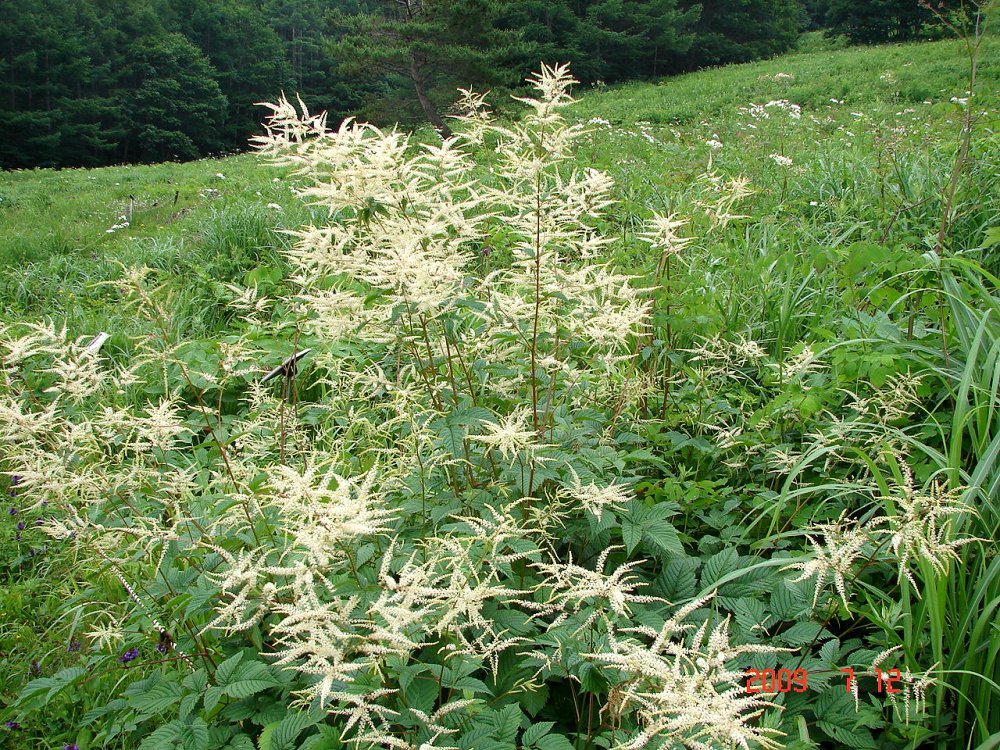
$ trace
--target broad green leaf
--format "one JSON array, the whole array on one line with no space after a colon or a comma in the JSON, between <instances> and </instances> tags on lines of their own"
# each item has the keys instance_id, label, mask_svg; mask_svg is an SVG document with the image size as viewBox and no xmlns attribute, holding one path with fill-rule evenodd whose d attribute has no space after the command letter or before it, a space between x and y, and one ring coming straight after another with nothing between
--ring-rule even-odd
<instances>
[{"instance_id":1,"label":"broad green leaf","mask_svg":"<svg viewBox=\"0 0 1000 750\"><path fill-rule=\"evenodd\" d=\"M673 556L684 556L684 549L677 531L673 525L666 521L662 520L657 520L648 524L644 530L644 537L664 552Z\"/></svg>"},{"instance_id":2,"label":"broad green leaf","mask_svg":"<svg viewBox=\"0 0 1000 750\"><path fill-rule=\"evenodd\" d=\"M500 740L508 742L513 742L520 727L523 716L521 710L517 704L510 704L496 711L494 715L494 721L496 728L496 735Z\"/></svg>"},{"instance_id":3,"label":"broad green leaf","mask_svg":"<svg viewBox=\"0 0 1000 750\"><path fill-rule=\"evenodd\" d=\"M240 665L231 676L231 681L223 686L223 692L227 695L239 699L245 698L272 687L276 687L278 683L268 666L258 661L251 661Z\"/></svg>"},{"instance_id":4,"label":"broad green leaf","mask_svg":"<svg viewBox=\"0 0 1000 750\"><path fill-rule=\"evenodd\" d=\"M241 651L228 658L217 667L214 677L214 682L218 685L223 686L227 684L232 677L235 671L243 659L244 653Z\"/></svg>"},{"instance_id":5,"label":"broad green leaf","mask_svg":"<svg viewBox=\"0 0 1000 750\"><path fill-rule=\"evenodd\" d=\"M18 706L24 708L37 708L45 705L55 696L81 679L86 675L86 669L79 667L70 667L61 671L50 677L43 677L31 681L23 688L17 702Z\"/></svg>"},{"instance_id":6,"label":"broad green leaf","mask_svg":"<svg viewBox=\"0 0 1000 750\"><path fill-rule=\"evenodd\" d=\"M304 729L317 723L321 719L318 715L300 711L296 711L287 714L283 719L275 724L269 725L265 732L270 728L269 743L266 748L263 743L263 733L260 750L295 750L297 737Z\"/></svg>"},{"instance_id":7,"label":"broad green leaf","mask_svg":"<svg viewBox=\"0 0 1000 750\"><path fill-rule=\"evenodd\" d=\"M555 722L541 722L531 725L523 734L521 740L522 745L527 746L533 745L540 738L550 732Z\"/></svg>"},{"instance_id":8,"label":"broad green leaf","mask_svg":"<svg viewBox=\"0 0 1000 750\"><path fill-rule=\"evenodd\" d=\"M175 744L180 738L183 727L180 721L174 720L158 728L146 737L139 746L137 750L164 750L175 746Z\"/></svg>"},{"instance_id":9,"label":"broad green leaf","mask_svg":"<svg viewBox=\"0 0 1000 750\"><path fill-rule=\"evenodd\" d=\"M641 526L628 519L623 519L621 528L623 540L626 546L627 553L631 554L641 541L643 534L643 530Z\"/></svg>"},{"instance_id":10,"label":"broad green leaf","mask_svg":"<svg viewBox=\"0 0 1000 750\"><path fill-rule=\"evenodd\" d=\"M707 560L703 566L701 578L701 586L703 590L712 587L714 583L735 570L737 566L739 555L735 548L726 548L717 553Z\"/></svg>"},{"instance_id":11,"label":"broad green leaf","mask_svg":"<svg viewBox=\"0 0 1000 750\"><path fill-rule=\"evenodd\" d=\"M164 680L142 693L131 698L129 703L137 712L148 716L160 713L181 700L184 694L180 685L172 681Z\"/></svg>"},{"instance_id":12,"label":"broad green leaf","mask_svg":"<svg viewBox=\"0 0 1000 750\"><path fill-rule=\"evenodd\" d=\"M537 741L534 746L542 750L575 750L571 742L564 736L560 734L546 734Z\"/></svg>"},{"instance_id":13,"label":"broad green leaf","mask_svg":"<svg viewBox=\"0 0 1000 750\"><path fill-rule=\"evenodd\" d=\"M213 750L210 747L208 727L202 718L196 717L191 723L184 726L181 731L179 737L183 750Z\"/></svg>"}]
</instances>

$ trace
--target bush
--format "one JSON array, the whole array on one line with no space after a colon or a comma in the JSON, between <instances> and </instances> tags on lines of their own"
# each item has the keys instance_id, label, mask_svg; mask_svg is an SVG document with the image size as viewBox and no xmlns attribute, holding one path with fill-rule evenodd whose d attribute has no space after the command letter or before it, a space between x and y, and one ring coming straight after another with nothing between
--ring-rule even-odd
<instances>
[{"instance_id":1,"label":"bush","mask_svg":"<svg viewBox=\"0 0 1000 750\"><path fill-rule=\"evenodd\" d=\"M0 333L4 372L0 397L0 459L15 485L18 512L36 514L50 537L87 555L105 576L68 608L86 622L86 661L29 682L18 702L19 719L93 680L108 679L112 698L81 718L95 745L136 744L141 748L500 748L776 746L809 715L823 740L871 747L875 729L917 742L936 673L920 644L939 633L930 601L954 562L974 547L962 532L989 477L935 471L899 425L939 393L908 369L899 340L876 350L823 349L786 338L796 311L782 309L774 355L745 333L725 332L682 351L673 343L673 271L696 240L672 213L649 216L638 241L658 265L648 287L614 267L611 180L601 171L571 167L574 144L584 132L561 116L572 80L564 68L542 68L523 120L507 127L494 122L476 94L466 93L460 135L432 145L351 121L330 132L324 118L279 101L258 144L265 155L289 169L327 221L297 229L288 256L294 293L267 296L267 273L249 288L229 287L241 325L217 340L187 340L175 330L169 299L140 268L119 282L158 333L135 343L129 362L102 354L101 341L73 341L54 325L8 325ZM929 270L921 261L860 242L845 249L842 294ZM712 232L737 220L749 184L709 173L700 199ZM961 315L981 343L996 325ZM798 106L772 101L775 119L800 118ZM896 689L859 697L858 679ZM985 375L972 395L991 404ZM769 674L795 686L778 697ZM990 443L988 422L975 443Z\"/></svg>"}]
</instances>

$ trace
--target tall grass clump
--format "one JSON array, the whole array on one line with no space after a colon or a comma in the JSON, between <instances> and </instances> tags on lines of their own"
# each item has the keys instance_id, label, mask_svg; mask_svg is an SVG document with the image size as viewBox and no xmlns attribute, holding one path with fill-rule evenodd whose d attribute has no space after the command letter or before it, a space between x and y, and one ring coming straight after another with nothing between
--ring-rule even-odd
<instances>
[{"instance_id":1,"label":"tall grass clump","mask_svg":"<svg viewBox=\"0 0 1000 750\"><path fill-rule=\"evenodd\" d=\"M129 359L51 322L7 324L0 331L0 455L15 513L81 557L91 585L64 605L80 659L26 684L10 721L26 727L88 687L102 695L60 740L86 747L215 749L646 748L914 747L924 742L984 742L997 709L995 683L978 679L996 670L996 568L985 545L996 531L996 318L976 313L969 289L996 308L996 294L975 274L934 293L878 319L895 336L821 344L808 338L839 294L836 278L754 260L771 277L764 319L740 326L747 287L704 317L734 325L694 337L676 302L691 296L693 258L739 221L753 187L742 176L701 175L697 217L663 209L615 223L614 181L573 161L588 132L564 118L573 81L565 67L542 67L514 124L495 122L480 95L463 91L457 135L431 144L350 120L331 131L325 119L283 99L274 105L258 150L295 180L314 222L288 229L283 286L243 267L253 252L232 237L275 242L267 228L238 214L219 216L209 239L231 250L246 283L226 285L231 327L214 339L191 340L176 313L177 290L156 285L148 269L132 268L115 282L150 333L129 341ZM656 266L642 278L616 262L631 252ZM935 423L935 397L955 406L951 424ZM865 327L852 299L850 324ZM908 315L918 336L904 337ZM627 244L619 226L637 229Z\"/></svg>"}]
</instances>

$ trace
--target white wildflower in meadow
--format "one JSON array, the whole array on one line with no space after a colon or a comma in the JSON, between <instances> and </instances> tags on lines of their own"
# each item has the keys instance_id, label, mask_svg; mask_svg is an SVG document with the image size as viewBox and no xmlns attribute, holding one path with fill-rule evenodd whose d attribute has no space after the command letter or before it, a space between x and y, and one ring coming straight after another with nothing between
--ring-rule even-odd
<instances>
[{"instance_id":1,"label":"white wildflower in meadow","mask_svg":"<svg viewBox=\"0 0 1000 750\"><path fill-rule=\"evenodd\" d=\"M112 617L108 616L103 624L94 623L93 629L85 633L86 637L91 640L98 649L103 650L110 650L115 648L116 644L124 641L125 636L122 628L116 620Z\"/></svg>"},{"instance_id":2,"label":"white wildflower in meadow","mask_svg":"<svg viewBox=\"0 0 1000 750\"><path fill-rule=\"evenodd\" d=\"M845 607L849 607L847 587L847 580L854 569L855 563L863 554L871 539L864 529L857 524L846 523L843 519L835 523L816 525L806 537L813 548L813 556L808 560L790 565L788 569L800 570L800 576L791 582L803 581L815 577L815 588L812 606L816 605L827 581L831 580ZM818 535L822 535L822 541L818 540Z\"/></svg>"},{"instance_id":3,"label":"white wildflower in meadow","mask_svg":"<svg viewBox=\"0 0 1000 750\"><path fill-rule=\"evenodd\" d=\"M710 169L699 177L699 182L703 184L702 195L693 203L703 210L709 218L713 229L724 227L734 220L746 218L746 215L735 213L736 205L753 194L749 180L744 176L740 175L729 178L719 175Z\"/></svg>"},{"instance_id":4,"label":"white wildflower in meadow","mask_svg":"<svg viewBox=\"0 0 1000 750\"><path fill-rule=\"evenodd\" d=\"M541 589L550 592L541 610L556 615L549 625L550 629L558 626L572 615L587 611L587 617L577 628L578 632L585 630L596 620L601 620L610 625L609 613L625 619L632 614L628 604L643 604L663 601L657 597L634 593L644 583L632 571L644 561L636 561L618 566L610 575L602 572L607 564L608 557L616 549L609 547L602 551L595 563L595 571L572 563L572 557L568 563L536 563L535 567L543 577Z\"/></svg>"},{"instance_id":5,"label":"white wildflower in meadow","mask_svg":"<svg viewBox=\"0 0 1000 750\"><path fill-rule=\"evenodd\" d=\"M794 162L791 158L781 154L773 153L768 156L773 161L779 166L787 168L793 166Z\"/></svg>"},{"instance_id":6,"label":"white wildflower in meadow","mask_svg":"<svg viewBox=\"0 0 1000 750\"><path fill-rule=\"evenodd\" d=\"M943 481L935 478L927 489L917 489L912 472L902 455L894 454L904 479L895 487L896 493L881 500L893 503L896 512L872 519L870 527L887 537L897 563L899 580L908 579L919 597L919 587L911 569L912 564L919 560L928 563L940 575L946 575L951 560L958 560L958 547L977 541L973 538L954 538L953 527L959 516L976 513L974 509L960 499L966 491L965 487L947 488Z\"/></svg>"},{"instance_id":7,"label":"white wildflower in meadow","mask_svg":"<svg viewBox=\"0 0 1000 750\"><path fill-rule=\"evenodd\" d=\"M758 645L730 645L728 619L724 620L709 633L707 621L684 642L676 637L695 626L681 622L695 609L704 605L706 599L700 599L682 608L669 619L659 631L643 628L635 629L651 642L647 644L632 637L613 638L611 651L586 655L596 661L614 667L622 673L624 680L616 686L616 698L612 705L616 721L628 712L633 712L641 728L616 745L617 750L638 750L663 746L664 741L691 750L701 750L712 747L764 748L774 750L781 747L779 731L750 723L775 704L745 690L745 672L730 664L743 654L781 652L780 648Z\"/></svg>"},{"instance_id":8,"label":"white wildflower in meadow","mask_svg":"<svg viewBox=\"0 0 1000 750\"><path fill-rule=\"evenodd\" d=\"M764 105L765 109L775 108L787 112L790 118L794 120L799 120L801 117L801 106L784 99L779 100L773 100Z\"/></svg>"},{"instance_id":9,"label":"white wildflower in meadow","mask_svg":"<svg viewBox=\"0 0 1000 750\"><path fill-rule=\"evenodd\" d=\"M483 443L491 450L495 449L507 460L516 459L519 454L541 448L537 441L538 433L527 424L531 415L527 409L522 408L500 418L500 422L486 421L481 422L480 427L486 432L478 435L470 435L469 440L474 442Z\"/></svg>"},{"instance_id":10,"label":"white wildflower in meadow","mask_svg":"<svg viewBox=\"0 0 1000 750\"><path fill-rule=\"evenodd\" d=\"M713 151L719 150L723 148L723 143L717 139L713 138L706 141L706 145Z\"/></svg>"},{"instance_id":11,"label":"white wildflower in meadow","mask_svg":"<svg viewBox=\"0 0 1000 750\"><path fill-rule=\"evenodd\" d=\"M297 671L320 678L311 688L304 692L304 696L318 701L321 706L327 705L337 684L351 683L357 673L370 668L369 658L362 652L364 638L353 615L357 602L353 599L335 599L327 603L312 602L305 606L306 602L296 602L292 604L275 603L274 611L283 617L273 628L279 649L276 653L275 665L293 665Z\"/></svg>"},{"instance_id":12,"label":"white wildflower in meadow","mask_svg":"<svg viewBox=\"0 0 1000 750\"><path fill-rule=\"evenodd\" d=\"M666 255L679 255L686 246L693 242L695 238L679 236L678 230L687 225L688 220L676 218L676 214L665 215L655 214L646 222L647 230L640 236L655 249Z\"/></svg>"},{"instance_id":13,"label":"white wildflower in meadow","mask_svg":"<svg viewBox=\"0 0 1000 750\"><path fill-rule=\"evenodd\" d=\"M578 502L585 512L589 513L600 520L605 510L618 511L623 510L626 503L631 499L631 495L625 486L615 484L600 486L594 482L584 483L572 466L570 470L573 479L572 483L564 486L561 490L563 497Z\"/></svg>"},{"instance_id":14,"label":"white wildflower in meadow","mask_svg":"<svg viewBox=\"0 0 1000 750\"><path fill-rule=\"evenodd\" d=\"M792 381L801 381L809 374L823 368L825 365L810 345L804 345L796 354L789 359L784 360L780 365L773 365L781 371L783 377Z\"/></svg>"},{"instance_id":15,"label":"white wildflower in meadow","mask_svg":"<svg viewBox=\"0 0 1000 750\"><path fill-rule=\"evenodd\" d=\"M157 334L133 342L127 365L50 324L0 329L0 445L5 473L17 472L23 509L51 502L53 515L40 529L115 570L138 608L120 626L99 616L88 624L95 647L109 651L141 625L168 623L175 638L242 651L241 673L272 686L274 674L252 656L246 644L287 674L288 694L330 714L345 745L415 749L475 746L467 730L482 713L513 705L506 697L486 701L481 685L512 695L539 691L549 668L570 687L595 664L611 682L618 747L775 747L775 732L754 722L770 704L745 692L739 657L776 649L730 643L728 620L710 622L702 597L670 615L656 579L663 566L624 554L611 529L636 505L619 440L643 420L647 400L663 392L659 376L636 365L653 313L650 290L615 267L614 186L609 175L570 160L586 128L563 118L574 82L565 66L545 67L532 78L525 117L495 122L483 94L462 91L455 136L430 144L348 119L331 131L325 118L281 98L256 143L263 155L288 168L299 196L313 205L313 225L288 230L291 298L270 298L256 287L224 287L244 331L199 348L175 335L166 296L146 269L127 269L114 285L126 290ZM706 377L752 382L767 356L755 340L732 334L696 358ZM753 194L748 179L713 175L701 182L714 229L738 217L737 203ZM684 217L655 214L641 236L666 264L696 241ZM187 615L123 575L141 565L162 582L194 581ZM312 349L293 376L261 381L293 349ZM742 441L747 419L735 416L716 430L722 445ZM438 685L429 702L410 701L429 681ZM514 688L501 688L508 664L517 664ZM652 124L640 123L638 137L656 142ZM276 335L285 352L259 350ZM492 172L474 161L485 150ZM785 366L802 375L810 361ZM586 527L605 535L584 540Z\"/></svg>"},{"instance_id":16,"label":"white wildflower in meadow","mask_svg":"<svg viewBox=\"0 0 1000 750\"><path fill-rule=\"evenodd\" d=\"M279 509L285 521L285 532L291 537L290 552L301 552L310 563L322 569L330 565L333 560L347 553L347 546L356 538L377 535L388 531L387 522L395 515L393 511L382 506L381 499L373 493L376 472L373 468L359 481L339 475L330 467L323 469L317 463L302 472L287 466L276 466L270 475L269 485L272 490L270 504Z\"/></svg>"}]
</instances>

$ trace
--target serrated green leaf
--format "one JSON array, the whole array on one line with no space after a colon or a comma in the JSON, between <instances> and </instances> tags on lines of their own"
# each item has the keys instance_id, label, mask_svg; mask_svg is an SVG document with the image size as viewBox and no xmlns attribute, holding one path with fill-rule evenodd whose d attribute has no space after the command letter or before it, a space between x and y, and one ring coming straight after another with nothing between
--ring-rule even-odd
<instances>
[{"instance_id":1,"label":"serrated green leaf","mask_svg":"<svg viewBox=\"0 0 1000 750\"><path fill-rule=\"evenodd\" d=\"M261 735L261 741L260 750L295 750L297 737L304 729L317 723L321 717L311 713L300 711L295 711L288 714L278 722L269 725ZM264 734L268 734L268 745L264 745Z\"/></svg>"},{"instance_id":2,"label":"serrated green leaf","mask_svg":"<svg viewBox=\"0 0 1000 750\"><path fill-rule=\"evenodd\" d=\"M827 721L818 720L815 725L835 740L843 747L866 750L878 747L867 728L850 728Z\"/></svg>"},{"instance_id":3,"label":"serrated green leaf","mask_svg":"<svg viewBox=\"0 0 1000 750\"><path fill-rule=\"evenodd\" d=\"M215 684L222 686L226 685L231 679L237 668L243 660L244 652L240 651L220 664L215 671L214 680Z\"/></svg>"},{"instance_id":4,"label":"serrated green leaf","mask_svg":"<svg viewBox=\"0 0 1000 750\"><path fill-rule=\"evenodd\" d=\"M208 684L208 679L206 669L199 669L195 672L187 675L183 680L181 684L187 691L200 693L205 690Z\"/></svg>"},{"instance_id":5,"label":"serrated green leaf","mask_svg":"<svg viewBox=\"0 0 1000 750\"><path fill-rule=\"evenodd\" d=\"M407 706L429 713L433 711L434 702L437 700L439 693L439 687L437 681L425 677L421 677L414 680L406 689L404 693Z\"/></svg>"},{"instance_id":6,"label":"serrated green leaf","mask_svg":"<svg viewBox=\"0 0 1000 750\"><path fill-rule=\"evenodd\" d=\"M726 548L717 553L707 560L704 565L702 570L701 583L702 588L705 589L712 587L715 582L732 572L737 568L739 556L735 548Z\"/></svg>"},{"instance_id":7,"label":"serrated green leaf","mask_svg":"<svg viewBox=\"0 0 1000 750\"><path fill-rule=\"evenodd\" d=\"M540 722L532 725L522 734L521 742L523 746L530 746L537 742L540 738L549 733L555 722Z\"/></svg>"},{"instance_id":8,"label":"serrated green leaf","mask_svg":"<svg viewBox=\"0 0 1000 750\"><path fill-rule=\"evenodd\" d=\"M240 665L232 674L230 682L223 686L223 692L227 695L239 699L245 698L272 687L278 686L278 682L273 675L267 665L257 661L251 661Z\"/></svg>"},{"instance_id":9,"label":"serrated green leaf","mask_svg":"<svg viewBox=\"0 0 1000 750\"><path fill-rule=\"evenodd\" d=\"M86 674L86 670L80 667L72 667L62 670L53 676L38 678L28 683L22 690L17 702L18 706L24 708L44 706L57 694L74 684Z\"/></svg>"},{"instance_id":10,"label":"serrated green leaf","mask_svg":"<svg viewBox=\"0 0 1000 750\"><path fill-rule=\"evenodd\" d=\"M520 727L523 716L520 707L516 704L510 704L496 711L493 718L496 729L496 737L502 741L509 742L513 742Z\"/></svg>"},{"instance_id":11,"label":"serrated green leaf","mask_svg":"<svg viewBox=\"0 0 1000 750\"><path fill-rule=\"evenodd\" d=\"M206 689L204 693L204 702L205 710L211 712L218 704L223 694L223 688L217 686L213 686Z\"/></svg>"},{"instance_id":12,"label":"serrated green leaf","mask_svg":"<svg viewBox=\"0 0 1000 750\"><path fill-rule=\"evenodd\" d=\"M182 699L178 711L178 717L183 721L194 711L201 696L200 694L194 693L188 693Z\"/></svg>"},{"instance_id":13,"label":"serrated green leaf","mask_svg":"<svg viewBox=\"0 0 1000 750\"><path fill-rule=\"evenodd\" d=\"M165 680L154 685L147 691L131 697L129 701L130 706L140 713L149 716L160 713L181 700L184 694L180 684Z\"/></svg>"},{"instance_id":14,"label":"serrated green leaf","mask_svg":"<svg viewBox=\"0 0 1000 750\"><path fill-rule=\"evenodd\" d=\"M572 743L564 736L560 734L546 734L537 741L535 745L540 750L574 750Z\"/></svg>"},{"instance_id":15,"label":"serrated green leaf","mask_svg":"<svg viewBox=\"0 0 1000 750\"><path fill-rule=\"evenodd\" d=\"M116 699L103 706L96 707L87 711L83 716L80 722L82 726L88 726L99 718L109 713L117 712L127 706L127 702L123 699Z\"/></svg>"},{"instance_id":16,"label":"serrated green leaf","mask_svg":"<svg viewBox=\"0 0 1000 750\"><path fill-rule=\"evenodd\" d=\"M641 541L643 534L643 530L641 526L628 519L623 519L621 528L623 540L626 546L626 550L628 554L632 553Z\"/></svg>"},{"instance_id":17,"label":"serrated green leaf","mask_svg":"<svg viewBox=\"0 0 1000 750\"><path fill-rule=\"evenodd\" d=\"M181 731L179 739L183 750L210 750L209 734L207 725L202 719L196 717L191 723L184 726Z\"/></svg>"},{"instance_id":18,"label":"serrated green leaf","mask_svg":"<svg viewBox=\"0 0 1000 750\"><path fill-rule=\"evenodd\" d=\"M534 717L544 708L548 701L549 693L547 686L543 685L537 689L521 693L518 698L520 704L528 715Z\"/></svg>"},{"instance_id":19,"label":"serrated green leaf","mask_svg":"<svg viewBox=\"0 0 1000 750\"><path fill-rule=\"evenodd\" d=\"M672 556L684 556L684 549L677 531L673 525L663 520L657 520L648 524L644 530L644 537L661 550Z\"/></svg>"},{"instance_id":20,"label":"serrated green leaf","mask_svg":"<svg viewBox=\"0 0 1000 750\"><path fill-rule=\"evenodd\" d=\"M785 644L792 646L801 646L813 641L815 639L824 639L832 637L832 634L822 628L819 623L809 622L798 622L793 625L776 637Z\"/></svg>"},{"instance_id":21,"label":"serrated green leaf","mask_svg":"<svg viewBox=\"0 0 1000 750\"><path fill-rule=\"evenodd\" d=\"M179 721L174 720L154 730L151 734L144 738L143 742L139 745L138 750L165 750L165 748L173 747L180 737L183 726Z\"/></svg>"}]
</instances>

